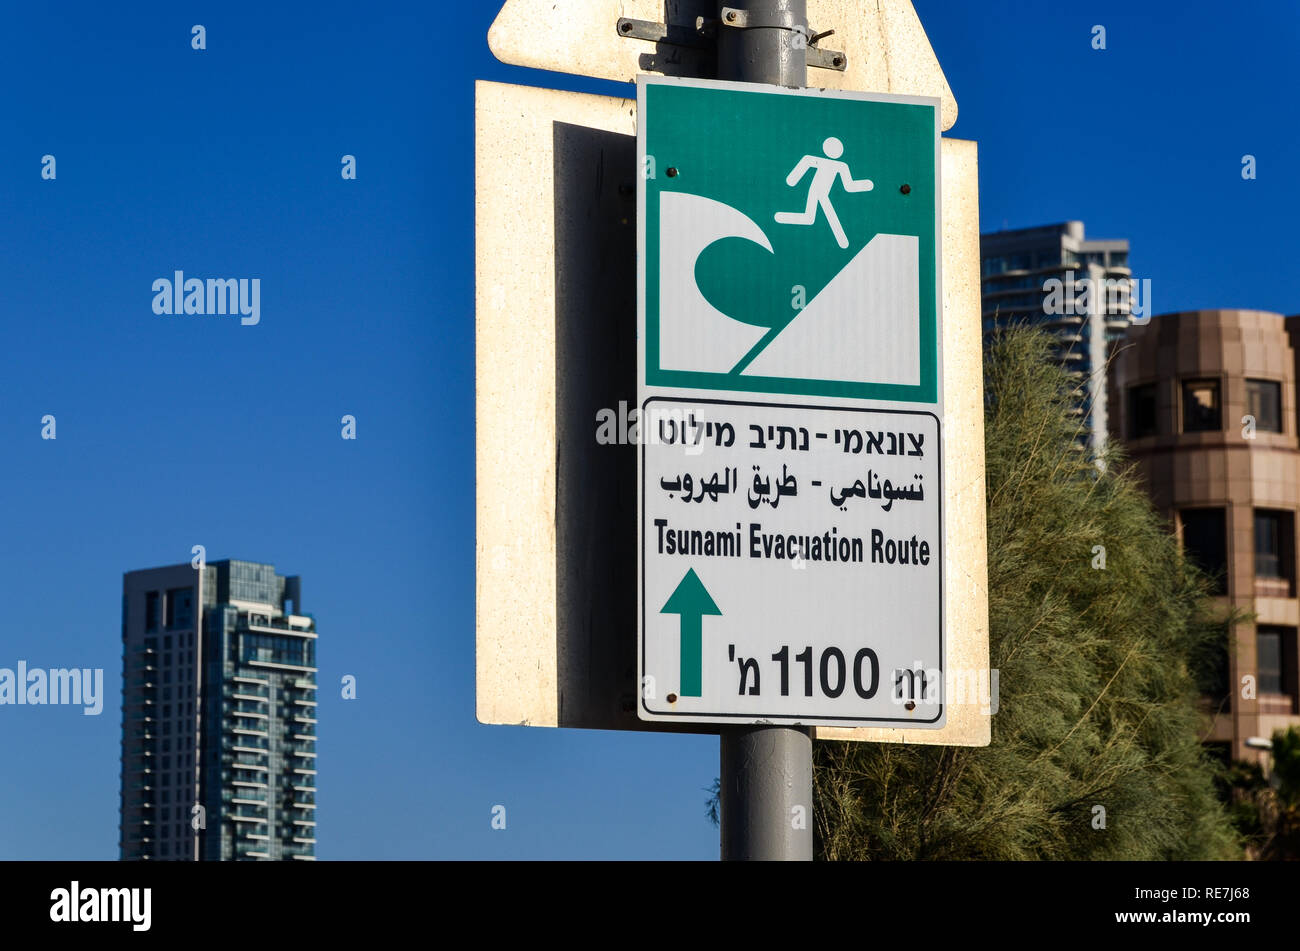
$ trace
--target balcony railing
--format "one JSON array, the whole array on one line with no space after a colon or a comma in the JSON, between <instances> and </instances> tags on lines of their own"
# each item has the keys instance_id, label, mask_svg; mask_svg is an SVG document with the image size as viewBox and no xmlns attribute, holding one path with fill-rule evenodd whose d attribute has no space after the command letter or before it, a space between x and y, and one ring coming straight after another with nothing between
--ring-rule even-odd
<instances>
[{"instance_id":1,"label":"balcony railing","mask_svg":"<svg viewBox=\"0 0 1300 951\"><path fill-rule=\"evenodd\" d=\"M259 614L254 617L250 615L240 626L240 630L268 630L278 633L288 633L300 635L314 635L314 620L307 618L312 622L306 626L291 625L287 617L269 617L265 614ZM305 615L296 615L300 617L308 617Z\"/></svg>"},{"instance_id":2,"label":"balcony railing","mask_svg":"<svg viewBox=\"0 0 1300 951\"><path fill-rule=\"evenodd\" d=\"M269 692L251 689L246 686L241 686L231 690L226 691L225 695L226 699L238 702L258 704L264 705L269 700Z\"/></svg>"},{"instance_id":3,"label":"balcony railing","mask_svg":"<svg viewBox=\"0 0 1300 951\"><path fill-rule=\"evenodd\" d=\"M269 682L260 678L242 677L234 677L225 685L225 696L240 694L264 698L268 696Z\"/></svg>"},{"instance_id":4,"label":"balcony railing","mask_svg":"<svg viewBox=\"0 0 1300 951\"><path fill-rule=\"evenodd\" d=\"M238 824L265 823L267 819L265 804L260 805L240 804L233 807L228 816L233 820L243 820Z\"/></svg>"},{"instance_id":5,"label":"balcony railing","mask_svg":"<svg viewBox=\"0 0 1300 951\"><path fill-rule=\"evenodd\" d=\"M223 760L224 764L236 770L265 775L269 768L265 763L264 754L260 753L252 753L250 754L236 754L237 758ZM257 761L252 757L258 757Z\"/></svg>"},{"instance_id":6,"label":"balcony railing","mask_svg":"<svg viewBox=\"0 0 1300 951\"><path fill-rule=\"evenodd\" d=\"M270 755L270 749L263 740L262 744L242 742L252 737L240 737L236 743L227 741L222 745L222 749L237 754L249 754L255 756L266 756Z\"/></svg>"},{"instance_id":7,"label":"balcony railing","mask_svg":"<svg viewBox=\"0 0 1300 951\"><path fill-rule=\"evenodd\" d=\"M227 750L244 749L252 749L260 752L268 750L268 740L266 734L254 735L249 732L242 730L223 737L223 749Z\"/></svg>"},{"instance_id":8,"label":"balcony railing","mask_svg":"<svg viewBox=\"0 0 1300 951\"><path fill-rule=\"evenodd\" d=\"M266 801L269 785L264 780L266 774L251 774L255 777L261 775L263 779L240 777L226 780L226 785L229 787L227 791L233 790L233 795L238 798L256 799L260 801Z\"/></svg>"}]
</instances>

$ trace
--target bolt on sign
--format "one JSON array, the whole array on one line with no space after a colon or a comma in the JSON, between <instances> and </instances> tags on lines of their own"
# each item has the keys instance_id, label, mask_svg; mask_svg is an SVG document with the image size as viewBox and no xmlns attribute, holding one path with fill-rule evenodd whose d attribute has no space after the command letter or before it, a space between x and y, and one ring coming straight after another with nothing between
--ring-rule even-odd
<instances>
[{"instance_id":1,"label":"bolt on sign","mask_svg":"<svg viewBox=\"0 0 1300 951\"><path fill-rule=\"evenodd\" d=\"M939 99L641 76L638 80L638 245L639 566L638 715L642 720L940 729L946 721L944 442Z\"/></svg>"}]
</instances>

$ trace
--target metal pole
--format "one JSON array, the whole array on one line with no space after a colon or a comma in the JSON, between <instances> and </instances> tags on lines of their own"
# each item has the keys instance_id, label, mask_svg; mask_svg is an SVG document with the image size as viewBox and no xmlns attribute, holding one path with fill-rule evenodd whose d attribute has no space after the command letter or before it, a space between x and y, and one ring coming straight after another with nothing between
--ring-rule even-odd
<instances>
[{"instance_id":1,"label":"metal pole","mask_svg":"<svg viewBox=\"0 0 1300 951\"><path fill-rule=\"evenodd\" d=\"M808 729L779 726L721 727L720 732L720 798L721 854L723 860L767 860L808 861L812 859L812 739ZM717 31L718 79L799 87L806 86L807 13L805 0L720 0Z\"/></svg>"},{"instance_id":2,"label":"metal pole","mask_svg":"<svg viewBox=\"0 0 1300 951\"><path fill-rule=\"evenodd\" d=\"M768 860L811 861L813 851L812 828L812 738L806 729L779 726L721 727L720 746L721 776L720 800L721 852L723 860Z\"/></svg>"},{"instance_id":3,"label":"metal pole","mask_svg":"<svg viewBox=\"0 0 1300 951\"><path fill-rule=\"evenodd\" d=\"M800 87L805 86L807 79L807 25L806 0L719 0L718 35L718 79Z\"/></svg>"}]
</instances>

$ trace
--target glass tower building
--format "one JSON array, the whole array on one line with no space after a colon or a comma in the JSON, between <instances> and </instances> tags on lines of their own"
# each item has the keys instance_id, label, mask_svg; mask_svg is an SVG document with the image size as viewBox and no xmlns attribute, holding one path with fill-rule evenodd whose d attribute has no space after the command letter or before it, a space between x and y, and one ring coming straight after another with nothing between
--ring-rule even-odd
<instances>
[{"instance_id":1,"label":"glass tower building","mask_svg":"<svg viewBox=\"0 0 1300 951\"><path fill-rule=\"evenodd\" d=\"M1080 441L1095 452L1104 447L1108 433L1107 368L1116 344L1122 339L1130 323L1132 310L1128 241L1086 239L1083 222L1073 221L1060 224L981 234L983 331L986 339L999 328L1015 323L1029 323L1044 328L1056 338L1056 356L1076 380L1080 391L1074 407L1085 433Z\"/></svg>"},{"instance_id":2,"label":"glass tower building","mask_svg":"<svg viewBox=\"0 0 1300 951\"><path fill-rule=\"evenodd\" d=\"M316 722L316 634L314 618L302 612L300 578L277 575L272 565L229 559L196 567L186 564L126 573L123 585L123 706L119 849L123 860L313 860L315 856Z\"/></svg>"}]
</instances>

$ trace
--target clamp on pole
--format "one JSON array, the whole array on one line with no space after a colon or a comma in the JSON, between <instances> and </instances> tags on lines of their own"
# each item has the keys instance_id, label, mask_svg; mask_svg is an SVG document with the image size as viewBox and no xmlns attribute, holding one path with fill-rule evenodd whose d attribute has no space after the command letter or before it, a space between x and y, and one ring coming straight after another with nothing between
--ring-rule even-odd
<instances>
[{"instance_id":1,"label":"clamp on pole","mask_svg":"<svg viewBox=\"0 0 1300 951\"><path fill-rule=\"evenodd\" d=\"M834 30L815 32L809 28L796 23L788 12L776 22L765 22L747 11L724 7L718 19L698 16L693 26L655 22L622 17L617 20L616 31L623 38L641 40L686 48L709 51L713 49L716 32L719 26L740 29L752 29L767 28L789 30L803 38L795 41L807 50L807 66L843 72L847 64L847 55L840 51L819 48L816 43L833 34Z\"/></svg>"},{"instance_id":2,"label":"clamp on pole","mask_svg":"<svg viewBox=\"0 0 1300 951\"><path fill-rule=\"evenodd\" d=\"M806 42L810 41L813 34L806 25L797 23L793 14L788 10L780 10L774 18L767 18L748 10L724 7L720 10L720 22L722 26L740 29L781 29L801 34Z\"/></svg>"},{"instance_id":3,"label":"clamp on pole","mask_svg":"<svg viewBox=\"0 0 1300 951\"><path fill-rule=\"evenodd\" d=\"M807 51L807 66L842 71L847 67L847 57L842 51L824 50L815 45L820 40L834 34L834 30L816 32L806 25L797 22L793 13L787 9L776 10L774 16L764 16L753 11L723 6L714 24L725 28L742 29L778 29L794 33L800 38L795 40L796 47Z\"/></svg>"}]
</instances>

